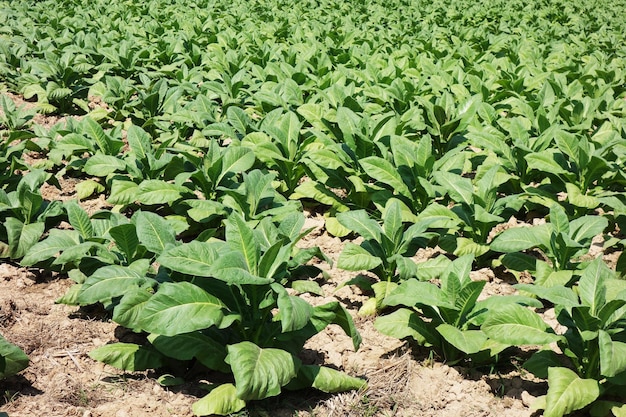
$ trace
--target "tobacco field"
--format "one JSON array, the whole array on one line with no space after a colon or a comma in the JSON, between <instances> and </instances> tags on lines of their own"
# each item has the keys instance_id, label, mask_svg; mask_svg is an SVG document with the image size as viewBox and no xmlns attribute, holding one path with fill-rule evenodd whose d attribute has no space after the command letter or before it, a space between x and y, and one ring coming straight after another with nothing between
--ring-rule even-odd
<instances>
[{"instance_id":1,"label":"tobacco field","mask_svg":"<svg viewBox=\"0 0 626 417\"><path fill-rule=\"evenodd\" d=\"M626 1L559 0L371 0L91 0L0 1L0 416L409 416L626 417L626 81Z\"/></svg>"}]
</instances>

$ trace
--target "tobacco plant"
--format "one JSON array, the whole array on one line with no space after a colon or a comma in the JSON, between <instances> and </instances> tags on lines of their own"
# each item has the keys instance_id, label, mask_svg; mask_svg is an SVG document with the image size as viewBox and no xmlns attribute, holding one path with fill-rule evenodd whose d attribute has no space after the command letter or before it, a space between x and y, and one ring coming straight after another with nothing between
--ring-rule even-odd
<instances>
[{"instance_id":1,"label":"tobacco plant","mask_svg":"<svg viewBox=\"0 0 626 417\"><path fill-rule=\"evenodd\" d=\"M499 296L477 301L487 281L471 281L469 274L474 258L469 254L452 261L438 276L440 284L420 281L413 278L403 281L389 292L382 301L382 307L395 308L393 312L379 316L375 323L376 329L382 333L398 338L410 338L418 344L432 350L446 362L452 364L465 360L470 360L476 364L497 361L497 356L505 349L514 344L501 342L490 338L479 326L491 317L492 311L512 303L541 306L541 304L529 297L515 296Z\"/></svg>"},{"instance_id":2,"label":"tobacco plant","mask_svg":"<svg viewBox=\"0 0 626 417\"><path fill-rule=\"evenodd\" d=\"M535 283L543 286L566 285L576 278L574 270L583 265L579 258L588 252L593 238L603 232L608 227L608 221L605 217L589 215L576 218L570 221L564 209L558 203L550 206L549 223L527 227L520 227L508 229L499 234L490 245L493 251L509 253L502 258L503 264L513 270L519 271L524 270L531 271L535 277ZM537 259L519 252L533 248L539 249L546 259Z\"/></svg>"},{"instance_id":3,"label":"tobacco plant","mask_svg":"<svg viewBox=\"0 0 626 417\"><path fill-rule=\"evenodd\" d=\"M147 331L149 344L143 345L119 343L104 346L91 352L92 357L122 369L135 370L161 367L167 357L177 361L179 370L196 364L232 375L234 381L211 387L208 395L194 404L194 412L199 415L217 414L226 415L241 410L247 402L277 395L284 389L296 389L311 386L326 392L334 392L364 387L364 381L323 366L303 364L298 355L306 341L332 323L339 324L352 339L356 350L359 346L360 338L347 311L336 301L314 307L299 297L289 294L285 288L290 278L294 260L298 264L316 254L309 251L304 259L293 250L302 221L286 221L282 228L251 228L240 215L233 212L226 221L226 240L193 241L188 243L167 246L157 261L162 265L156 277L146 276L130 267L104 267L85 281L77 299L79 303L105 302L113 305L113 320L136 332Z\"/></svg>"},{"instance_id":4,"label":"tobacco plant","mask_svg":"<svg viewBox=\"0 0 626 417\"><path fill-rule=\"evenodd\" d=\"M524 367L540 378L547 378L549 387L547 395L538 399L534 407L546 410L543 416L558 417L583 408L592 416L620 415L624 412L623 391L626 384L626 335L624 331L624 323L626 319L626 286L624 281L616 279L613 273L599 257L586 267L574 289L559 285L548 288L532 284L516 285L520 290L530 293L553 304L558 322L566 329L557 335L548 327L537 313L516 305L496 312L484 322L481 328L490 337L501 342L519 345L536 345L554 341L558 344L559 352L546 348L537 352L525 363Z\"/></svg>"}]
</instances>

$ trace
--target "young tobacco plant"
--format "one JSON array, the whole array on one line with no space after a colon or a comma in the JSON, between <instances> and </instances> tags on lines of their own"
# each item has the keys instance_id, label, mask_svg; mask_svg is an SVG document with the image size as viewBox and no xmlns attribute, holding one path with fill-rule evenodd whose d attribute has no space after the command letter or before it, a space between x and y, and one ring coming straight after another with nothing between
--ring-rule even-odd
<instances>
[{"instance_id":1,"label":"young tobacco plant","mask_svg":"<svg viewBox=\"0 0 626 417\"><path fill-rule=\"evenodd\" d=\"M29 363L29 358L19 347L9 342L0 334L0 380L18 373L27 367Z\"/></svg>"},{"instance_id":2,"label":"young tobacco plant","mask_svg":"<svg viewBox=\"0 0 626 417\"><path fill-rule=\"evenodd\" d=\"M518 195L498 196L498 188L510 179L510 175L504 172L498 164L483 163L477 170L476 177L472 180L451 172L439 171L434 173L434 177L455 204L450 210L460 221L460 236L449 235L442 238L439 243L444 249L458 256L466 254L472 254L477 257L486 254L490 249L488 242L489 234L495 225L504 222L506 217L517 213L523 204L523 200Z\"/></svg>"},{"instance_id":3,"label":"young tobacco plant","mask_svg":"<svg viewBox=\"0 0 626 417\"><path fill-rule=\"evenodd\" d=\"M57 201L49 202L44 200L39 189L47 181L53 181L53 176L41 170L33 170L22 177L15 190L8 193L0 188L0 258L18 259L26 255L31 248L40 239L44 232L54 226L62 220L63 214L61 203Z\"/></svg>"},{"instance_id":4,"label":"young tobacco plant","mask_svg":"<svg viewBox=\"0 0 626 417\"><path fill-rule=\"evenodd\" d=\"M576 259L588 252L593 238L604 231L608 225L608 220L604 217L592 215L582 216L570 221L564 209L559 204L553 204L550 208L549 223L527 227L521 227L508 229L497 235L491 244L492 251L507 253L502 258L502 263L511 270L516 271L529 270L535 277L536 284L548 287L556 285L566 285L574 279L574 272L582 263ZM519 252L532 248L538 249L545 255L546 260L537 259Z\"/></svg>"},{"instance_id":5,"label":"young tobacco plant","mask_svg":"<svg viewBox=\"0 0 626 417\"><path fill-rule=\"evenodd\" d=\"M621 416L626 411L626 407L623 403L626 383L626 332L623 327L626 320L626 281L615 279L615 275L599 257L585 268L576 287L570 288L560 285L547 288L539 285L527 284L515 285L519 290L532 294L553 304L558 322L566 330L557 335L545 323L537 313L519 306L513 305L497 311L482 324L482 330L490 337L500 342L518 345L533 345L557 342L559 350L545 349L538 351L524 364L525 368L540 378L547 378L549 387L546 397L540 397L533 407L546 410L543 415L547 417L559 417L584 408L592 416L603 417L608 415Z\"/></svg>"},{"instance_id":6,"label":"young tobacco plant","mask_svg":"<svg viewBox=\"0 0 626 417\"><path fill-rule=\"evenodd\" d=\"M384 334L401 339L410 337L419 344L432 350L446 362L452 364L468 359L477 364L494 361L497 355L513 344L499 342L490 338L479 326L490 317L492 311L512 303L517 303L538 306L542 304L531 298L519 296L499 296L477 301L486 283L485 281L471 281L469 274L474 259L472 255L465 255L449 263L439 276L440 285L430 282L421 282L414 278L403 281L387 294L382 303L382 307L395 308L393 312L381 316L376 319L375 326L377 330Z\"/></svg>"},{"instance_id":7,"label":"young tobacco plant","mask_svg":"<svg viewBox=\"0 0 626 417\"><path fill-rule=\"evenodd\" d=\"M349 242L344 246L337 263L337 267L345 270L356 271L371 271L379 278L380 282L373 284L371 288L375 295L363 305L359 313L367 315L373 314L381 307L381 303L385 296L396 287L398 281L420 275L418 266L410 257L414 255L420 243L424 246L436 233L426 231L440 219L426 217L405 229L402 217L401 201L392 198L388 203L383 214L382 226L375 220L369 217L365 210L355 210L338 214L337 219L346 228L361 236L365 240L359 245Z\"/></svg>"},{"instance_id":8,"label":"young tobacco plant","mask_svg":"<svg viewBox=\"0 0 626 417\"><path fill-rule=\"evenodd\" d=\"M349 313L336 301L315 307L297 296L290 295L284 287L291 279L294 268L317 254L316 250L300 253L295 247L303 221L301 215L285 219L277 229L268 219L253 230L238 213L232 213L226 221L226 240L195 241L167 246L157 260L162 268L154 279L127 267L106 267L96 271L99 279L79 293L78 302L116 301L112 320L136 332L147 332L149 343L143 346L125 343L107 345L90 352L93 358L125 370L136 370L161 367L167 361L176 363L179 370L201 365L209 369L231 374L234 382L211 386L209 394L194 404L193 409L196 415L225 415L239 411L251 400L257 400L277 395L284 389L316 388L326 392L333 392L362 388L366 382L324 366L303 364L298 355L306 341L331 323L339 324L352 339L356 350L361 342Z\"/></svg>"}]
</instances>

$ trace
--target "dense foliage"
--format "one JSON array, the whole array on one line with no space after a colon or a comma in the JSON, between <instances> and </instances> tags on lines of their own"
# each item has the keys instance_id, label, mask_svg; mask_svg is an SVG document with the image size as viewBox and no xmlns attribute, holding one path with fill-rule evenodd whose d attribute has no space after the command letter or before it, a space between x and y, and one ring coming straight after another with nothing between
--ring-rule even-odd
<instances>
[{"instance_id":1,"label":"dense foliage","mask_svg":"<svg viewBox=\"0 0 626 417\"><path fill-rule=\"evenodd\" d=\"M0 86L36 104L33 110L17 107L4 96L0 101L0 256L23 265L62 272L77 283L59 302L78 305L104 304L115 322L147 337L144 344L113 343L91 353L92 357L126 370L164 368L180 376L193 366L229 374L231 381L214 387L193 407L196 415L227 414L244 408L246 402L309 386L328 392L362 388L366 382L330 368L303 363L298 356L307 340L333 322L341 326L358 348L361 341L349 312L336 301L314 307L296 294L320 294L319 270L309 261L328 258L317 248L301 248L297 243L305 236L303 204L324 212L326 231L336 236L363 240L345 243L337 267L374 274L376 283L357 277L349 282L372 292L360 314L379 314L375 325L381 332L426 346L446 362L480 363L502 361L509 346L544 345L528 362L528 369L551 385L541 407L552 417L588 407L592 415L624 415L626 287L626 255L611 269L588 253L593 244L604 253L623 250L626 225L626 26L624 1L376 1L284 0L0 1ZM39 190L45 182L57 187L62 176L78 177L77 200L104 194L113 208L88 215L76 201L45 201ZM484 282L471 281L470 270L484 267L516 276L531 275L533 284L518 285L519 295L484 297ZM5 347L0 356L0 377L18 371L28 362L2 338ZM565 334L556 334L534 310L554 306ZM73 116L48 129L32 123L35 112ZM440 255L419 264L412 259L419 248L438 248ZM25 162L36 152L34 166ZM548 349L556 341L559 352Z\"/></svg>"}]
</instances>

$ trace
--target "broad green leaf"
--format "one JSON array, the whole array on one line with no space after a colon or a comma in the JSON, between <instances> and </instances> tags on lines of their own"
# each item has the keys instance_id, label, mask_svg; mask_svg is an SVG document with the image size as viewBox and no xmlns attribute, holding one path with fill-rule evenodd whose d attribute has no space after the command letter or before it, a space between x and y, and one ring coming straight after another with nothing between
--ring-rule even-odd
<instances>
[{"instance_id":1,"label":"broad green leaf","mask_svg":"<svg viewBox=\"0 0 626 417\"><path fill-rule=\"evenodd\" d=\"M196 415L201 416L217 415L224 416L233 414L245 408L246 402L240 399L237 395L237 389L233 384L227 383L212 389L210 393L194 403L192 406L193 413Z\"/></svg>"},{"instance_id":2,"label":"broad green leaf","mask_svg":"<svg viewBox=\"0 0 626 417\"><path fill-rule=\"evenodd\" d=\"M138 159L142 160L146 159L148 155L153 153L152 148L152 139L149 134L142 129L142 128L135 125L131 125L127 131L127 137L128 143L130 150Z\"/></svg>"},{"instance_id":3,"label":"broad green leaf","mask_svg":"<svg viewBox=\"0 0 626 417\"><path fill-rule=\"evenodd\" d=\"M487 336L500 342L512 345L541 345L559 341L561 337L553 333L549 332L549 326L543 321L539 315L525 307L517 304L509 304L491 312L486 320L481 327Z\"/></svg>"},{"instance_id":4,"label":"broad green leaf","mask_svg":"<svg viewBox=\"0 0 626 417\"><path fill-rule=\"evenodd\" d=\"M78 299L78 302L83 305L94 304L98 302L106 302L112 298L121 296L131 289L140 287L152 280L129 268L115 265L100 268L87 278L81 289Z\"/></svg>"},{"instance_id":5,"label":"broad green leaf","mask_svg":"<svg viewBox=\"0 0 626 417\"><path fill-rule=\"evenodd\" d=\"M608 218L601 216L583 216L570 221L570 237L576 242L582 242L602 233L608 227Z\"/></svg>"},{"instance_id":6,"label":"broad green leaf","mask_svg":"<svg viewBox=\"0 0 626 417\"><path fill-rule=\"evenodd\" d=\"M201 358L202 363L212 369L229 372L224 361L227 353L225 347L207 336L199 332L192 332L173 336L166 336L153 334L148 336L148 340L158 351L167 356L179 360L190 360L194 358Z\"/></svg>"},{"instance_id":7,"label":"broad green leaf","mask_svg":"<svg viewBox=\"0 0 626 417\"><path fill-rule=\"evenodd\" d=\"M3 360L0 365L4 364L0 368L0 381L6 377L14 375L26 368L29 363L29 358L20 348L12 344L0 335L0 356Z\"/></svg>"},{"instance_id":8,"label":"broad green leaf","mask_svg":"<svg viewBox=\"0 0 626 417\"><path fill-rule=\"evenodd\" d=\"M176 246L170 246L157 258L157 262L167 268L190 275L206 277L210 276L210 269L219 256L215 245L205 242L194 241Z\"/></svg>"},{"instance_id":9,"label":"broad green leaf","mask_svg":"<svg viewBox=\"0 0 626 417\"><path fill-rule=\"evenodd\" d=\"M283 332L295 331L301 329L309 322L313 313L313 307L306 301L299 297L289 295L285 289L280 284L272 284L272 288L278 293L277 305L279 310L279 318L281 322Z\"/></svg>"},{"instance_id":10,"label":"broad green leaf","mask_svg":"<svg viewBox=\"0 0 626 417\"><path fill-rule=\"evenodd\" d=\"M553 204L550 208L550 212L549 217L550 223L553 227L554 232L558 234L563 233L568 234L570 230L570 226L568 217L564 209L558 204Z\"/></svg>"},{"instance_id":11,"label":"broad green leaf","mask_svg":"<svg viewBox=\"0 0 626 417\"><path fill-rule=\"evenodd\" d=\"M606 265L600 256L587 266L583 272L579 281L578 290L581 302L585 305L590 307L592 315L596 315L601 308L606 304L606 289L605 282L612 277L612 271Z\"/></svg>"},{"instance_id":12,"label":"broad green leaf","mask_svg":"<svg viewBox=\"0 0 626 417\"><path fill-rule=\"evenodd\" d=\"M599 198L592 196L583 194L580 189L576 184L570 183L565 184L567 195L567 201L573 205L579 207L586 208L592 210L596 208L601 204L601 200Z\"/></svg>"},{"instance_id":13,"label":"broad green leaf","mask_svg":"<svg viewBox=\"0 0 626 417\"><path fill-rule=\"evenodd\" d=\"M129 343L114 343L99 347L88 353L92 359L100 361L116 368L128 371L140 371L150 369L156 369L162 366L164 358L161 354L152 349L135 344Z\"/></svg>"},{"instance_id":14,"label":"broad green leaf","mask_svg":"<svg viewBox=\"0 0 626 417\"><path fill-rule=\"evenodd\" d=\"M437 341L440 337L431 324L423 321L416 312L405 308L400 308L392 313L378 317L374 324L375 328L380 332L384 334L395 338L402 339L409 337L413 338L419 345L430 344L437 344Z\"/></svg>"},{"instance_id":15,"label":"broad green leaf","mask_svg":"<svg viewBox=\"0 0 626 417\"><path fill-rule=\"evenodd\" d=\"M261 348L251 342L241 342L227 347L228 353L226 360L230 365L235 379L235 385L237 389L237 397L244 400L259 400L280 394L281 388L287 384L296 376L301 365L300 360L284 350L271 348Z\"/></svg>"},{"instance_id":16,"label":"broad green leaf","mask_svg":"<svg viewBox=\"0 0 626 417\"><path fill-rule=\"evenodd\" d=\"M294 389L300 389L312 387L326 393L334 393L365 388L367 384L365 380L358 378L352 377L343 372L323 366L313 365L301 365L297 377L285 388Z\"/></svg>"},{"instance_id":17,"label":"broad green leaf","mask_svg":"<svg viewBox=\"0 0 626 417\"><path fill-rule=\"evenodd\" d=\"M113 311L113 321L136 332L144 331L140 326L140 319L143 308L148 300L152 297L153 293L151 288L134 288L128 287L120 301L115 307Z\"/></svg>"},{"instance_id":18,"label":"broad green leaf","mask_svg":"<svg viewBox=\"0 0 626 417\"><path fill-rule=\"evenodd\" d=\"M346 270L354 271L365 270L371 270L382 264L382 259L372 255L362 247L352 243L346 243L342 252L341 253L337 262L337 267Z\"/></svg>"},{"instance_id":19,"label":"broad green leaf","mask_svg":"<svg viewBox=\"0 0 626 417\"><path fill-rule=\"evenodd\" d=\"M600 330L599 335L600 365L601 374L606 377L613 377L626 370L626 343L611 340L610 336L607 332Z\"/></svg>"},{"instance_id":20,"label":"broad green leaf","mask_svg":"<svg viewBox=\"0 0 626 417\"><path fill-rule=\"evenodd\" d=\"M45 222L37 222L28 224L24 224L14 217L10 217L5 220L4 227L5 225L7 233L10 252L11 259L18 259L24 257L29 251L38 241L44 232L45 228Z\"/></svg>"},{"instance_id":21,"label":"broad green leaf","mask_svg":"<svg viewBox=\"0 0 626 417\"><path fill-rule=\"evenodd\" d=\"M239 214L234 212L225 222L226 226L226 238L229 245L242 254L249 272L254 275L258 275L258 269L260 253L260 249L256 241L253 233L250 227Z\"/></svg>"},{"instance_id":22,"label":"broad green leaf","mask_svg":"<svg viewBox=\"0 0 626 417\"><path fill-rule=\"evenodd\" d=\"M374 156L370 156L359 160L359 163L365 172L374 179L386 185L390 186L392 190L406 197L411 198L412 196L410 191L400 175L399 170L388 161L382 158Z\"/></svg>"},{"instance_id":23,"label":"broad green leaf","mask_svg":"<svg viewBox=\"0 0 626 417\"><path fill-rule=\"evenodd\" d=\"M390 199L386 205L383 220L383 229L384 233L394 244L394 246L399 246L402 235L403 222L402 221L402 215L400 203L397 199Z\"/></svg>"},{"instance_id":24,"label":"broad green leaf","mask_svg":"<svg viewBox=\"0 0 626 417\"><path fill-rule=\"evenodd\" d=\"M471 180L450 172L440 171L433 174L436 180L446 191L454 202L471 206L474 200L473 197L474 189Z\"/></svg>"},{"instance_id":25,"label":"broad green leaf","mask_svg":"<svg viewBox=\"0 0 626 417\"><path fill-rule=\"evenodd\" d=\"M109 233L115 244L126 257L126 260L130 262L134 257L139 245L139 240L137 236L136 226L131 223L114 226L109 229Z\"/></svg>"},{"instance_id":26,"label":"broad green leaf","mask_svg":"<svg viewBox=\"0 0 626 417\"><path fill-rule=\"evenodd\" d=\"M162 283L158 290L146 303L141 313L140 326L147 332L170 336L191 332L215 326L219 327L224 319L223 304L219 299L195 285L188 282Z\"/></svg>"},{"instance_id":27,"label":"broad green leaf","mask_svg":"<svg viewBox=\"0 0 626 417\"><path fill-rule=\"evenodd\" d=\"M579 305L578 297L572 289L562 286L545 287L533 284L516 284L515 288L535 295L540 298L548 301L556 305L560 305L564 307L571 307Z\"/></svg>"},{"instance_id":28,"label":"broad green leaf","mask_svg":"<svg viewBox=\"0 0 626 417\"><path fill-rule=\"evenodd\" d=\"M385 298L384 305L391 306L403 305L412 307L417 305L442 306L453 308L455 307L448 302L443 292L438 286L428 282L421 282L414 279L408 279L402 283Z\"/></svg>"},{"instance_id":29,"label":"broad green leaf","mask_svg":"<svg viewBox=\"0 0 626 417\"><path fill-rule=\"evenodd\" d=\"M64 203L65 208L67 212L70 223L75 230L77 230L83 239L87 239L92 237L94 232L89 216L84 209L81 208L75 200L71 200Z\"/></svg>"},{"instance_id":30,"label":"broad green leaf","mask_svg":"<svg viewBox=\"0 0 626 417\"><path fill-rule=\"evenodd\" d=\"M543 225L527 227L517 227L505 230L494 239L490 246L491 250L504 253L515 252L520 251L539 246L549 246L551 227L548 223Z\"/></svg>"},{"instance_id":31,"label":"broad green leaf","mask_svg":"<svg viewBox=\"0 0 626 417\"><path fill-rule=\"evenodd\" d=\"M536 267L536 263L537 259L529 255L517 252L511 252L513 253L508 253L501 258L502 264L507 268L514 271L527 271L531 272L535 271Z\"/></svg>"},{"instance_id":32,"label":"broad green leaf","mask_svg":"<svg viewBox=\"0 0 626 417\"><path fill-rule=\"evenodd\" d=\"M340 224L347 228L351 231L360 235L366 240L372 240L380 242L381 238L382 230L381 226L374 220L369 218L365 210L355 210L347 212L338 213L336 217Z\"/></svg>"},{"instance_id":33,"label":"broad green leaf","mask_svg":"<svg viewBox=\"0 0 626 417\"><path fill-rule=\"evenodd\" d=\"M169 224L167 220L155 213L149 212L141 211L132 216L135 223L139 240L147 249L156 254L162 253L168 245L175 245L175 233L173 229Z\"/></svg>"},{"instance_id":34,"label":"broad green leaf","mask_svg":"<svg viewBox=\"0 0 626 417\"><path fill-rule=\"evenodd\" d=\"M111 191L107 201L111 204L126 205L134 202L137 200L138 192L138 185L130 180L120 180L114 179L111 184Z\"/></svg>"},{"instance_id":35,"label":"broad green leaf","mask_svg":"<svg viewBox=\"0 0 626 417\"><path fill-rule=\"evenodd\" d=\"M185 187L173 184L160 180L144 180L139 185L135 199L141 203L146 205L171 204L180 199L186 193L190 191Z\"/></svg>"},{"instance_id":36,"label":"broad green leaf","mask_svg":"<svg viewBox=\"0 0 626 417\"><path fill-rule=\"evenodd\" d=\"M79 200L83 200L95 194L98 194L104 192L105 188L102 184L94 180L86 180L82 181L75 186L76 193Z\"/></svg>"},{"instance_id":37,"label":"broad green leaf","mask_svg":"<svg viewBox=\"0 0 626 417\"><path fill-rule=\"evenodd\" d=\"M448 324L444 323L436 327L436 329L446 341L461 351L467 354L474 354L484 349L485 344L487 341L487 337L481 330L462 330Z\"/></svg>"},{"instance_id":38,"label":"broad green leaf","mask_svg":"<svg viewBox=\"0 0 626 417\"><path fill-rule=\"evenodd\" d=\"M122 160L114 156L102 154L98 152L87 160L83 168L84 172L90 175L98 177L105 177L117 171L124 171L126 168L126 163Z\"/></svg>"},{"instance_id":39,"label":"broad green leaf","mask_svg":"<svg viewBox=\"0 0 626 417\"><path fill-rule=\"evenodd\" d=\"M301 294L304 293L308 293L317 295L322 296L324 295L324 291L318 282L306 280L295 280L290 283L291 288Z\"/></svg>"},{"instance_id":40,"label":"broad green leaf","mask_svg":"<svg viewBox=\"0 0 626 417\"><path fill-rule=\"evenodd\" d=\"M559 175L568 173L557 160L559 157L554 149L549 152L539 152L527 155L525 158L528 164L528 170L537 170L541 172Z\"/></svg>"},{"instance_id":41,"label":"broad green leaf","mask_svg":"<svg viewBox=\"0 0 626 417\"><path fill-rule=\"evenodd\" d=\"M560 367L551 367L548 371L548 392L546 398L546 405L544 417L561 417L574 411L582 408L590 404L598 398L600 394L600 388L598 382L592 379L582 379L574 372L566 368Z\"/></svg>"}]
</instances>

